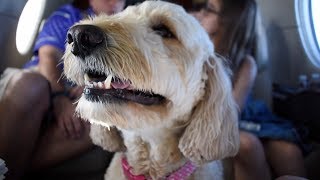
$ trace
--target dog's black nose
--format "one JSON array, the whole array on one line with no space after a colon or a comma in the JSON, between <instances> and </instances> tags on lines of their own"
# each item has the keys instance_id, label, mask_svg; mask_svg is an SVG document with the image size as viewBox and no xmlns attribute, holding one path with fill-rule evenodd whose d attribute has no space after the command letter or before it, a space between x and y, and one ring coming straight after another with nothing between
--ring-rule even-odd
<instances>
[{"instance_id":1,"label":"dog's black nose","mask_svg":"<svg viewBox=\"0 0 320 180\"><path fill-rule=\"evenodd\" d=\"M68 44L69 44L73 43L71 51L74 55L83 57L83 58L87 56L97 48L104 43L105 39L104 33L99 27L92 25L77 25L70 28L67 34L67 40Z\"/></svg>"}]
</instances>

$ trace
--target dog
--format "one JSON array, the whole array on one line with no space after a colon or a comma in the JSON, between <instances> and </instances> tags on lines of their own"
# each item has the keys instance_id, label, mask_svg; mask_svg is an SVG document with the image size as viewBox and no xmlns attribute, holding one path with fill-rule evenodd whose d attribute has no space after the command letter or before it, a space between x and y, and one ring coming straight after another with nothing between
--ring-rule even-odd
<instances>
[{"instance_id":1,"label":"dog","mask_svg":"<svg viewBox=\"0 0 320 180\"><path fill-rule=\"evenodd\" d=\"M237 120L238 113L237 108L232 96L232 88L229 71L223 60L214 54L214 47L207 34L196 19L185 11L181 6L167 2L159 1L146 1L138 5L128 7L122 12L111 16L101 15L81 21L69 29L64 57L64 72L67 78L79 85L85 86L82 96L79 100L76 108L77 114L91 123L90 135L93 142L108 151L116 152L110 165L105 175L106 179L223 179L223 171L221 159L235 155L239 147L239 136Z\"/></svg>"}]
</instances>

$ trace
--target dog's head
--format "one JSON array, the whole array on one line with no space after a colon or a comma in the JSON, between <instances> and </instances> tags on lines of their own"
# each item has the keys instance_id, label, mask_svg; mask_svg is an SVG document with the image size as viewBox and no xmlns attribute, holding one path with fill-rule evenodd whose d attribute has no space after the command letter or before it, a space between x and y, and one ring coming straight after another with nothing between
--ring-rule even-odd
<instances>
[{"instance_id":1,"label":"dog's head","mask_svg":"<svg viewBox=\"0 0 320 180\"><path fill-rule=\"evenodd\" d=\"M179 147L183 154L196 162L201 162L235 154L238 148L237 112L232 96L231 84L226 69L223 65L221 60L214 55L214 48L207 34L195 18L185 12L182 7L170 3L158 1L147 1L137 6L130 6L121 13L111 16L101 15L89 20L84 20L74 26L69 30L68 35L66 52L64 56L64 72L69 79L80 85L85 85L84 93L78 103L77 112L84 118L91 122L107 126L114 126L120 129L138 130L179 126L183 125L187 126L179 142Z\"/></svg>"}]
</instances>

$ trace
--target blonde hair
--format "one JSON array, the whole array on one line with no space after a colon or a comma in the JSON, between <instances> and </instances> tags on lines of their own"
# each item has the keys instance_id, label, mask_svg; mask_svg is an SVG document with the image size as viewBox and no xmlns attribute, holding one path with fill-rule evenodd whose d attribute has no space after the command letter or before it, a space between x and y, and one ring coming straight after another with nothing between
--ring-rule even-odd
<instances>
[{"instance_id":1,"label":"blonde hair","mask_svg":"<svg viewBox=\"0 0 320 180\"><path fill-rule=\"evenodd\" d=\"M222 52L218 52L231 60L230 65L233 72L236 72L242 61L247 54L249 54L253 56L258 66L258 70L261 71L265 67L268 56L268 52L267 43L263 26L261 21L260 12L255 1L256 0L221 0L222 4L221 20L221 24L224 29L221 45Z\"/></svg>"}]
</instances>

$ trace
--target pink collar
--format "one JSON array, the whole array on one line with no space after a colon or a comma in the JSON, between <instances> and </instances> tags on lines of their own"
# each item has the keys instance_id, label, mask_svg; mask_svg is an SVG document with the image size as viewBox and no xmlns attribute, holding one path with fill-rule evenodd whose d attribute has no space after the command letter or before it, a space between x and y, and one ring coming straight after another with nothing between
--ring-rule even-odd
<instances>
[{"instance_id":1,"label":"pink collar","mask_svg":"<svg viewBox=\"0 0 320 180\"><path fill-rule=\"evenodd\" d=\"M184 164L181 168L171 174L164 179L168 180L184 180L188 177L195 171L196 167L194 164L189 161L188 162ZM146 176L142 175L133 175L131 172L132 167L129 165L125 157L123 157L122 160L122 168L124 173L128 180L148 180L152 178L148 177L148 179Z\"/></svg>"}]
</instances>

